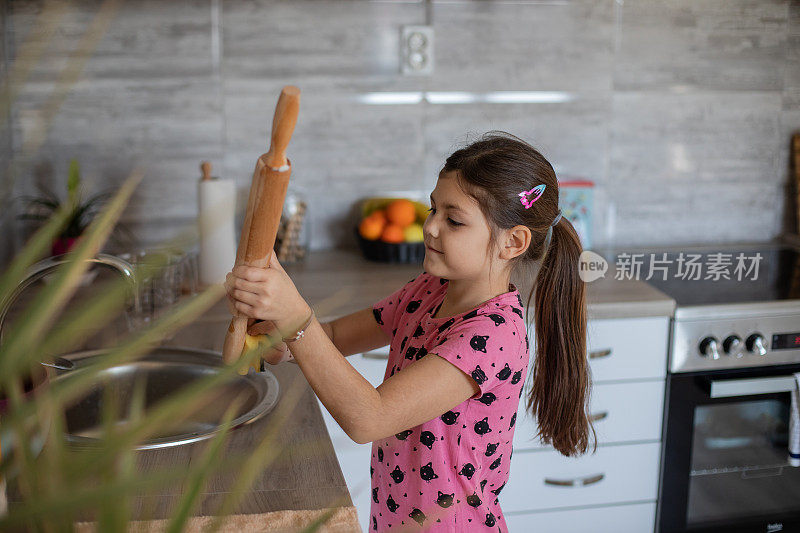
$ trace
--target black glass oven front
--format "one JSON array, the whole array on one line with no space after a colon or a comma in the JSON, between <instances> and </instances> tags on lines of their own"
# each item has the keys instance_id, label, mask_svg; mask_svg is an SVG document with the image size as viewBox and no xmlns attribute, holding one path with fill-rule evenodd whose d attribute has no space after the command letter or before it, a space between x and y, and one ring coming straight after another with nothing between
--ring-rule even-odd
<instances>
[{"instance_id":1,"label":"black glass oven front","mask_svg":"<svg viewBox=\"0 0 800 533\"><path fill-rule=\"evenodd\" d=\"M800 531L800 469L788 466L788 434L790 395L788 391L759 393L761 383L790 383L794 372L800 371L800 364L753 369L677 374L670 375L667 391L667 408L658 513L659 530L663 533L686 532L756 532L769 533Z\"/></svg>"}]
</instances>

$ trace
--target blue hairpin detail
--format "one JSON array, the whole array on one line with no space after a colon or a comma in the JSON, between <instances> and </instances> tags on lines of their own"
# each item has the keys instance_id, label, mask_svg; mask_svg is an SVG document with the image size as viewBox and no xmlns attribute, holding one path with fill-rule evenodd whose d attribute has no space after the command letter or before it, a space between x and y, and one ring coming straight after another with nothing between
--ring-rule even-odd
<instances>
[{"instance_id":1,"label":"blue hairpin detail","mask_svg":"<svg viewBox=\"0 0 800 533\"><path fill-rule=\"evenodd\" d=\"M533 203L539 199L542 195L544 191L546 186L545 184L541 184L529 190L518 193L518 195L523 206L527 209L531 207ZM529 194L534 196L532 198L528 198Z\"/></svg>"}]
</instances>

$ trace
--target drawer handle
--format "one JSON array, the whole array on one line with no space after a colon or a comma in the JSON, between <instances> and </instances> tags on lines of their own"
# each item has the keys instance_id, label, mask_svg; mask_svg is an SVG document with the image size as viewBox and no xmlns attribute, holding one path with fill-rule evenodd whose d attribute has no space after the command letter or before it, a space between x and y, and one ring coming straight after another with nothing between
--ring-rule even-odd
<instances>
[{"instance_id":1,"label":"drawer handle","mask_svg":"<svg viewBox=\"0 0 800 533\"><path fill-rule=\"evenodd\" d=\"M593 475L582 478L563 480L544 478L544 483L548 485L570 487L592 485L604 479L605 475L601 473L599 474Z\"/></svg>"},{"instance_id":2,"label":"drawer handle","mask_svg":"<svg viewBox=\"0 0 800 533\"><path fill-rule=\"evenodd\" d=\"M597 359L607 357L611 355L612 351L611 349L605 349L601 350L597 350L591 351L589 353L589 359Z\"/></svg>"},{"instance_id":3,"label":"drawer handle","mask_svg":"<svg viewBox=\"0 0 800 533\"><path fill-rule=\"evenodd\" d=\"M593 422L599 421L605 419L608 415L608 411L601 411L601 412L590 414L589 419Z\"/></svg>"},{"instance_id":4,"label":"drawer handle","mask_svg":"<svg viewBox=\"0 0 800 533\"><path fill-rule=\"evenodd\" d=\"M389 358L389 352L362 352L362 357L369 359L385 360Z\"/></svg>"}]
</instances>

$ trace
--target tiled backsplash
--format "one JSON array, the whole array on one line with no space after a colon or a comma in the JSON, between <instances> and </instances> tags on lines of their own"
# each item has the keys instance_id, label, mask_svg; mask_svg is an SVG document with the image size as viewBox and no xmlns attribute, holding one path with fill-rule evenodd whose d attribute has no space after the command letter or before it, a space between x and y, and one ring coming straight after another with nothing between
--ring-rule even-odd
<instances>
[{"instance_id":1,"label":"tiled backsplash","mask_svg":"<svg viewBox=\"0 0 800 533\"><path fill-rule=\"evenodd\" d=\"M216 175L234 178L245 195L256 158L268 148L267 134L281 86L295 84L302 90L299 119L288 152L293 164L292 184L308 197L313 249L353 245L353 203L363 196L394 190L431 189L445 157L463 141L490 129L502 129L526 139L542 151L559 173L596 182L593 245L643 245L770 239L782 230L790 132L800 128L800 2L751 0L663 1L659 0L447 1L362 1L140 0L123 2L73 85L60 78L98 14L99 2L56 2L61 8L45 10L43 2L11 1L4 8L5 52L10 70L26 43L46 43L15 97L10 116L11 150L20 171L14 194L33 193L35 180L62 188L69 159L79 158L88 187L96 190L120 183L137 164L147 174L123 219L145 244L155 243L194 223L199 161L212 160ZM564 93L566 100L554 103L369 104L361 99L369 93L418 93L422 91L477 93L537 91ZM400 26L431 23L435 33L435 72L429 77L403 77L398 64ZM66 91L40 146L35 146L35 129L47 123L46 106L61 89ZM51 36L44 32L49 17L55 21Z\"/></svg>"}]
</instances>

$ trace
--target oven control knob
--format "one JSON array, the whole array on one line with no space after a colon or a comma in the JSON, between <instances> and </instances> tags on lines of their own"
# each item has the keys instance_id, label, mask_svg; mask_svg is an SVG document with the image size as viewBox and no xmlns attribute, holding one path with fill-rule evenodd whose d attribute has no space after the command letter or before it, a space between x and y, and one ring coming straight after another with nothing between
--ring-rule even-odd
<instances>
[{"instance_id":1,"label":"oven control knob","mask_svg":"<svg viewBox=\"0 0 800 533\"><path fill-rule=\"evenodd\" d=\"M709 357L714 360L718 360L720 356L718 341L715 337L706 337L701 341L699 345L699 349L700 355L705 357Z\"/></svg>"},{"instance_id":2,"label":"oven control knob","mask_svg":"<svg viewBox=\"0 0 800 533\"><path fill-rule=\"evenodd\" d=\"M744 353L744 344L741 338L737 335L731 335L724 339L723 344L723 349L725 354L729 356L733 356L737 358L743 357Z\"/></svg>"},{"instance_id":3,"label":"oven control knob","mask_svg":"<svg viewBox=\"0 0 800 533\"><path fill-rule=\"evenodd\" d=\"M765 356L767 352L765 344L765 340L763 336L759 333L755 333L746 338L746 346L747 350L760 356Z\"/></svg>"}]
</instances>

